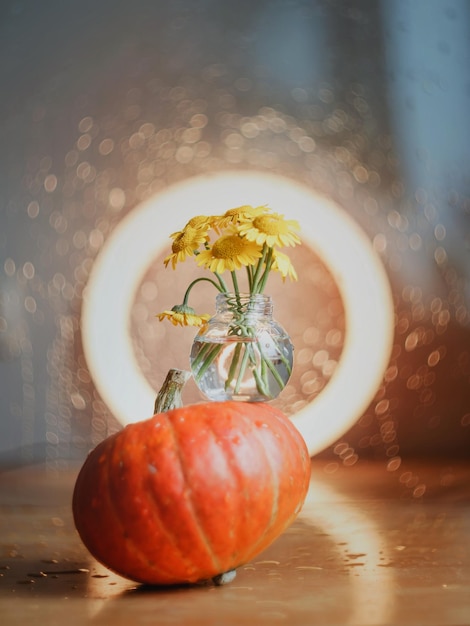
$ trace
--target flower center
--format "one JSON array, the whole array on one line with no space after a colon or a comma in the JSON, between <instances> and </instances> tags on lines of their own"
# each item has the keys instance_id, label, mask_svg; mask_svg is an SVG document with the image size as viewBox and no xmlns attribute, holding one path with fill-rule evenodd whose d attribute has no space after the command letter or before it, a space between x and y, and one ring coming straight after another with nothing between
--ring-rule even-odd
<instances>
[{"instance_id":1,"label":"flower center","mask_svg":"<svg viewBox=\"0 0 470 626\"><path fill-rule=\"evenodd\" d=\"M237 235L228 235L220 238L215 242L212 248L212 254L215 258L222 259L230 259L235 257L243 251L244 247L244 241Z\"/></svg>"},{"instance_id":2,"label":"flower center","mask_svg":"<svg viewBox=\"0 0 470 626\"><path fill-rule=\"evenodd\" d=\"M274 216L268 215L262 215L257 217L253 221L253 226L258 229L258 231L262 232L268 235L276 235L281 233L285 231L284 223Z\"/></svg>"}]
</instances>

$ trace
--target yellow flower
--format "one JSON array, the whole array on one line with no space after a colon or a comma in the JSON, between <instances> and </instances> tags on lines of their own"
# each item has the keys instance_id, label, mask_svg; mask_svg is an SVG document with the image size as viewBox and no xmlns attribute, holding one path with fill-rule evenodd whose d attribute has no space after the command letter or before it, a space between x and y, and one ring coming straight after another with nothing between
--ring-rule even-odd
<instances>
[{"instance_id":1,"label":"yellow flower","mask_svg":"<svg viewBox=\"0 0 470 626\"><path fill-rule=\"evenodd\" d=\"M244 205L239 207L228 210L221 216L213 218L213 223L215 228L223 229L238 223L243 223L247 221L251 221L256 217L265 213L270 210L265 206L253 207L249 205Z\"/></svg>"},{"instance_id":2,"label":"yellow flower","mask_svg":"<svg viewBox=\"0 0 470 626\"><path fill-rule=\"evenodd\" d=\"M235 233L220 236L214 243L210 249L201 252L196 259L197 264L204 267L214 273L221 274L226 270L231 271L237 270L244 266L254 265L262 255L261 246Z\"/></svg>"},{"instance_id":3,"label":"yellow flower","mask_svg":"<svg viewBox=\"0 0 470 626\"><path fill-rule=\"evenodd\" d=\"M301 230L297 220L286 220L283 215L274 213L255 217L251 223L244 223L239 226L238 230L240 234L249 240L261 245L265 243L270 247L276 246L294 246L300 243L300 238L295 231Z\"/></svg>"},{"instance_id":4,"label":"yellow flower","mask_svg":"<svg viewBox=\"0 0 470 626\"><path fill-rule=\"evenodd\" d=\"M289 257L285 254L277 250L273 250L273 262L271 266L271 270L278 271L281 275L284 281L288 276L292 281L297 281L298 277L295 269Z\"/></svg>"},{"instance_id":5,"label":"yellow flower","mask_svg":"<svg viewBox=\"0 0 470 626\"><path fill-rule=\"evenodd\" d=\"M195 228L192 226L187 225L183 230L172 234L170 238L173 238L172 249L172 253L163 260L166 268L171 261L173 269L175 269L177 262L181 262L185 260L187 256L193 255L200 245L206 241L207 241L207 228Z\"/></svg>"},{"instance_id":6,"label":"yellow flower","mask_svg":"<svg viewBox=\"0 0 470 626\"><path fill-rule=\"evenodd\" d=\"M156 316L161 321L168 319L173 325L188 326L201 326L210 319L211 315L207 314L197 315L195 311L187 305L183 304L181 305L176 305L170 310L166 310Z\"/></svg>"},{"instance_id":7,"label":"yellow flower","mask_svg":"<svg viewBox=\"0 0 470 626\"><path fill-rule=\"evenodd\" d=\"M210 216L200 215L201 216L196 216L190 219L186 224L185 228L191 227L197 229L205 229L207 233L207 231L210 227L214 218Z\"/></svg>"},{"instance_id":8,"label":"yellow flower","mask_svg":"<svg viewBox=\"0 0 470 626\"><path fill-rule=\"evenodd\" d=\"M218 216L212 216L200 215L192 218L187 222L183 230L183 231L187 229L192 228L205 232L206 236L206 241L208 242L210 238L208 233L212 227L218 234L219 230L218 220L221 218ZM181 230L171 235L172 238L180 234Z\"/></svg>"}]
</instances>

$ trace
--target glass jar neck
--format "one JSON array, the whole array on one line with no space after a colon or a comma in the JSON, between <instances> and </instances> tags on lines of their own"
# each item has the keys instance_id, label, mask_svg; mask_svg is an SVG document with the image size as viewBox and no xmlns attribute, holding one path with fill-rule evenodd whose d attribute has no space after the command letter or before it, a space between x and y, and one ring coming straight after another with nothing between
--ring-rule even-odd
<instances>
[{"instance_id":1,"label":"glass jar neck","mask_svg":"<svg viewBox=\"0 0 470 626\"><path fill-rule=\"evenodd\" d=\"M228 313L259 316L271 318L273 311L272 297L264 294L258 294L242 293L238 294L232 293L219 293L216 298L216 309L217 313Z\"/></svg>"}]
</instances>

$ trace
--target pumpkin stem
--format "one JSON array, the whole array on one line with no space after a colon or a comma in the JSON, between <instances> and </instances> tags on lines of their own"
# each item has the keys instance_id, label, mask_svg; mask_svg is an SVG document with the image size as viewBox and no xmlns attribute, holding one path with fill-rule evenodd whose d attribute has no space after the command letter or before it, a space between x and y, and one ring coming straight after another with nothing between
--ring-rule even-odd
<instances>
[{"instance_id":1,"label":"pumpkin stem","mask_svg":"<svg viewBox=\"0 0 470 626\"><path fill-rule=\"evenodd\" d=\"M174 369L170 369L162 386L156 397L154 408L154 414L161 413L183 406L182 397L182 391L185 384L191 376L190 372L184 370Z\"/></svg>"}]
</instances>

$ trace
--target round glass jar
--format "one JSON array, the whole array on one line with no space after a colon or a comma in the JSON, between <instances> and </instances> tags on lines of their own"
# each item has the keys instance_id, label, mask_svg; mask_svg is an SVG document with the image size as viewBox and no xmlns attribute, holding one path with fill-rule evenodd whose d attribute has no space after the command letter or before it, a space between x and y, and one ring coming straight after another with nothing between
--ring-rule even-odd
<instances>
[{"instance_id":1,"label":"round glass jar","mask_svg":"<svg viewBox=\"0 0 470 626\"><path fill-rule=\"evenodd\" d=\"M255 402L272 400L278 396L285 386L291 375L293 362L293 346L286 331L273 317L273 306L271 297L263 294L247 294L221 293L216 296L216 313L200 330L194 339L190 356L191 368L194 380L201 391L209 400L218 401L235 400Z\"/></svg>"}]
</instances>

